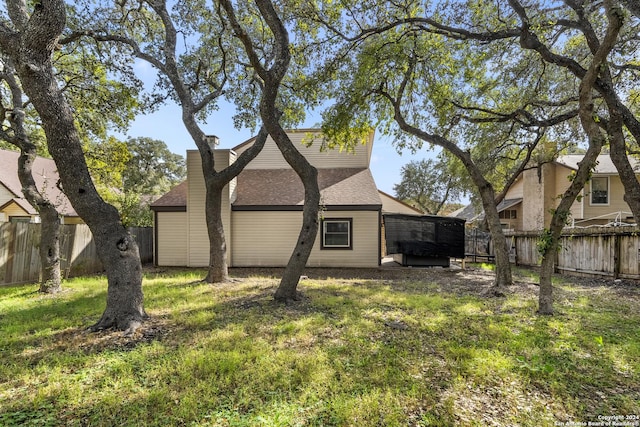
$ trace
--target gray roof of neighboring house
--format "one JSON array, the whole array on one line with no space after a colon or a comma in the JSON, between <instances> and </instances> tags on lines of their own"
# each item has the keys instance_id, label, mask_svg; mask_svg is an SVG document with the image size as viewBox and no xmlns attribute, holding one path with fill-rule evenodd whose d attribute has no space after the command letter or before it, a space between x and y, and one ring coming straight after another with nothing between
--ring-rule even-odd
<instances>
[{"instance_id":1,"label":"gray roof of neighboring house","mask_svg":"<svg viewBox=\"0 0 640 427\"><path fill-rule=\"evenodd\" d=\"M304 188L299 178L292 169L245 169L238 177L236 189L237 198L233 203L233 207L266 206L302 206L304 202ZM318 169L318 182L321 192L321 203L325 206L381 206L381 200L373 178L369 169L359 169L344 168L340 169ZM151 207L157 210L182 207L186 206L188 185L185 181L154 202Z\"/></svg>"},{"instance_id":2,"label":"gray roof of neighboring house","mask_svg":"<svg viewBox=\"0 0 640 427\"><path fill-rule=\"evenodd\" d=\"M617 169L611 159L610 155L606 154L598 155L597 164L594 173L597 174L612 174L617 175L618 173ZM581 154L575 154L573 155L564 155L557 158L556 162L572 169L578 170L578 164L585 156ZM640 173L640 162L636 159L632 157L628 157L630 164L636 173Z\"/></svg>"},{"instance_id":3,"label":"gray roof of neighboring house","mask_svg":"<svg viewBox=\"0 0 640 427\"><path fill-rule=\"evenodd\" d=\"M69 216L77 216L77 214L66 196L57 186L59 178L55 162L51 159L40 157L36 157L32 168L33 176L37 187L48 199L56 205L59 213ZM30 214L34 215L38 213L25 199L22 192L22 187L18 175L18 160L20 152L9 150L0 150L0 183L6 187L9 191L15 195L14 201Z\"/></svg>"}]
</instances>

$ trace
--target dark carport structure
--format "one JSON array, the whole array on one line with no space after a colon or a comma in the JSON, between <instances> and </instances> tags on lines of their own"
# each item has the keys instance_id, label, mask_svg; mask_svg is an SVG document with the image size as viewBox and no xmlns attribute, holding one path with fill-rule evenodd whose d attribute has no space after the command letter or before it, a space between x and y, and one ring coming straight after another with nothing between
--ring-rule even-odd
<instances>
[{"instance_id":1,"label":"dark carport structure","mask_svg":"<svg viewBox=\"0 0 640 427\"><path fill-rule=\"evenodd\" d=\"M426 215L390 214L383 215L387 254L392 255L395 261L406 266L442 266L449 267L451 258L465 258L465 220L457 218Z\"/></svg>"}]
</instances>

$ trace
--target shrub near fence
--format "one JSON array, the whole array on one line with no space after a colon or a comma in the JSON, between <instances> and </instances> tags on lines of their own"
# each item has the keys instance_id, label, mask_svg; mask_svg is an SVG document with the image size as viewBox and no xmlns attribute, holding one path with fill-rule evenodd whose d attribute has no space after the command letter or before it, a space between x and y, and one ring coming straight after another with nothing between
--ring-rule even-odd
<instances>
[{"instance_id":1,"label":"shrub near fence","mask_svg":"<svg viewBox=\"0 0 640 427\"><path fill-rule=\"evenodd\" d=\"M40 273L40 258L38 250L40 238L41 225L28 223L0 223L0 284L34 283L39 281ZM64 278L103 271L102 265L98 258L96 248L91 231L87 225L83 224L76 225L63 225L60 238L61 269ZM153 261L153 228L131 228L130 231L138 243L142 262L147 263Z\"/></svg>"},{"instance_id":2,"label":"shrub near fence","mask_svg":"<svg viewBox=\"0 0 640 427\"><path fill-rule=\"evenodd\" d=\"M583 229L567 229L563 231L560 243L561 247L556 256L556 269L560 272L575 273L636 279L640 279L640 227L592 227ZM518 265L531 266L539 265L541 260L537 248L540 232L506 232L508 245L515 256L515 260Z\"/></svg>"}]
</instances>

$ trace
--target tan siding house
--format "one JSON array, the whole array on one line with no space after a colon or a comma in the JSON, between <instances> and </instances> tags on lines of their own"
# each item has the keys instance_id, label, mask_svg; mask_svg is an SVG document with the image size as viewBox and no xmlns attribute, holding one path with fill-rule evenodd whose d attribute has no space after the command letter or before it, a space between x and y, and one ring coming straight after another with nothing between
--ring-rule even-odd
<instances>
[{"instance_id":1,"label":"tan siding house","mask_svg":"<svg viewBox=\"0 0 640 427\"><path fill-rule=\"evenodd\" d=\"M188 230L187 221L185 221L186 213L182 212L165 212L161 215L157 215L156 226L161 232L157 233L157 240L156 242L159 247L170 247L174 250L159 252L157 261L158 265L167 266L188 266Z\"/></svg>"},{"instance_id":2,"label":"tan siding house","mask_svg":"<svg viewBox=\"0 0 640 427\"><path fill-rule=\"evenodd\" d=\"M543 165L540 169L525 170L507 193L505 199L515 201L510 207L499 206L503 228L526 231L543 229L550 221L552 209L557 207L560 197L569 186L571 174L577 169L578 163L584 157L580 155L566 155L558 158L555 162ZM628 205L624 200L624 188L616 169L608 155L599 155L597 165L585 187L570 209L570 226L582 226L603 225L617 223L634 222ZM633 167L640 173L640 165L630 158Z\"/></svg>"},{"instance_id":3,"label":"tan siding house","mask_svg":"<svg viewBox=\"0 0 640 427\"><path fill-rule=\"evenodd\" d=\"M354 152L342 152L335 150L321 150L321 133L317 130L294 130L288 132L298 149L318 170L318 183L321 190L322 211L319 230L308 264L314 267L374 267L380 264L382 200L369 169L373 137L372 133L368 144L355 147ZM304 200L304 188L298 177L285 161L273 140L269 137L262 152L225 188L222 213L226 239L228 263L233 267L263 266L276 267L286 265L294 248L300 230ZM187 180L152 204L156 220L156 263L161 266L177 265L196 267L208 266L209 259L209 243L205 219L205 191L199 152L191 149L187 154ZM253 138L230 150L215 150L216 169L226 167L254 142ZM387 204L395 212L413 209L385 194ZM316 142L307 145L312 136Z\"/></svg>"}]
</instances>

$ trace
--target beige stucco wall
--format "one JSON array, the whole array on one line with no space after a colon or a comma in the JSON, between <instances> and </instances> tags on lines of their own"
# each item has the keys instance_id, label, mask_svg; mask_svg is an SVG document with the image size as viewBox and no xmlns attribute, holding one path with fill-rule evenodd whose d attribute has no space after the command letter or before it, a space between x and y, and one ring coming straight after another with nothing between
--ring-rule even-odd
<instances>
[{"instance_id":1,"label":"beige stucco wall","mask_svg":"<svg viewBox=\"0 0 640 427\"><path fill-rule=\"evenodd\" d=\"M544 164L542 168L544 192L543 204L544 222L542 228L547 227L551 222L552 215L552 210L557 207L559 201L557 197L556 184L556 180L558 168L553 164Z\"/></svg>"},{"instance_id":2,"label":"beige stucco wall","mask_svg":"<svg viewBox=\"0 0 640 427\"><path fill-rule=\"evenodd\" d=\"M522 198L523 196L523 181L524 181L521 176L508 190L505 196L505 199L509 199Z\"/></svg>"},{"instance_id":3,"label":"beige stucco wall","mask_svg":"<svg viewBox=\"0 0 640 427\"><path fill-rule=\"evenodd\" d=\"M543 187L538 177L537 169L523 171L523 197L522 208L523 212L522 225L524 230L536 230L544 228L544 205L542 191Z\"/></svg>"},{"instance_id":4,"label":"beige stucco wall","mask_svg":"<svg viewBox=\"0 0 640 427\"><path fill-rule=\"evenodd\" d=\"M603 216L608 219L615 219L618 212L628 212L625 214L623 213L623 221L626 216L630 216L630 209L628 205L623 199L625 190L619 176L609 176L609 203L606 205L591 205L591 180L585 186L585 193L587 196L584 205L584 217L585 219ZM595 175L599 177L604 175Z\"/></svg>"},{"instance_id":5,"label":"beige stucco wall","mask_svg":"<svg viewBox=\"0 0 640 427\"><path fill-rule=\"evenodd\" d=\"M187 212L157 212L157 220L156 224L157 240L155 243L158 249L156 262L158 266L186 266L188 262L188 247L188 237Z\"/></svg>"},{"instance_id":6,"label":"beige stucco wall","mask_svg":"<svg viewBox=\"0 0 640 427\"><path fill-rule=\"evenodd\" d=\"M187 266L194 267L206 267L209 263L209 240L205 215L206 193L200 153L196 150L187 150L187 178L188 182L187 203L187 227L188 233ZM226 185L223 191L222 210L222 220L227 242L227 263L232 266L232 241L228 238L231 227L230 196L230 186ZM222 170L235 160L237 154L230 150L215 150L215 164L217 170ZM232 185L235 189L235 180Z\"/></svg>"},{"instance_id":7,"label":"beige stucco wall","mask_svg":"<svg viewBox=\"0 0 640 427\"><path fill-rule=\"evenodd\" d=\"M367 168L369 164L371 153L372 143L356 146L353 154L351 153L341 152L337 149L320 152L321 141L318 140L308 147L302 142L312 134L307 131L289 131L288 133L294 145L305 157L313 166L320 168ZM286 169L290 168L272 138L268 137L263 149L258 155L247 167L247 169ZM248 145L238 149L238 154L247 149Z\"/></svg>"},{"instance_id":8,"label":"beige stucco wall","mask_svg":"<svg viewBox=\"0 0 640 427\"><path fill-rule=\"evenodd\" d=\"M522 218L521 229L526 230L538 230L548 226L551 216L550 210L558 206L561 196L570 184L569 177L574 170L559 164L548 164L543 166L542 183L538 181L537 169L527 170L508 192L505 198L512 198L523 197L523 202L518 212L518 217ZM624 200L624 188L618 175L594 175L598 176L609 176L609 205L592 205L590 195L591 183L587 182L584 188L570 209L571 215L570 220L577 221L576 225L585 226L592 224L603 224L615 219L618 212L623 212L621 220L626 221L631 216L629 207ZM589 220L597 217L604 217L597 220Z\"/></svg>"},{"instance_id":9,"label":"beige stucco wall","mask_svg":"<svg viewBox=\"0 0 640 427\"><path fill-rule=\"evenodd\" d=\"M233 258L235 267L250 266L285 266L296 244L302 221L302 211L232 211ZM321 243L318 234L307 265L312 267L316 266L337 267L377 267L379 262L379 246L378 233L379 213L375 211L331 211L324 214L324 218L352 218L353 236L353 250L320 250Z\"/></svg>"},{"instance_id":10,"label":"beige stucco wall","mask_svg":"<svg viewBox=\"0 0 640 427\"><path fill-rule=\"evenodd\" d=\"M571 183L570 177L575 171L565 166L559 164L555 164L555 188L552 194L555 198L553 205L555 208L560 203L560 199ZM570 209L570 216L569 221L579 219L583 217L584 197L584 189L573 203Z\"/></svg>"}]
</instances>

